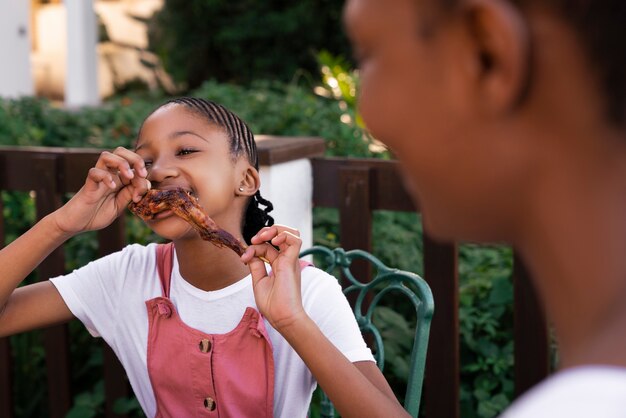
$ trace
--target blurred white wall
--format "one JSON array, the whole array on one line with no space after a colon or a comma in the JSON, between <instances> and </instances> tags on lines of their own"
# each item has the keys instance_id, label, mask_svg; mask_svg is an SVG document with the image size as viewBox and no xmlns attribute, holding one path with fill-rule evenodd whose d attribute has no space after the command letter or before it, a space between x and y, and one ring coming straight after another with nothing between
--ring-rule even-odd
<instances>
[{"instance_id":1,"label":"blurred white wall","mask_svg":"<svg viewBox=\"0 0 626 418\"><path fill-rule=\"evenodd\" d=\"M24 0L0 0L0 56L3 62L0 66L0 97L15 97L33 94L33 85L30 61L31 46L29 32L29 15L30 1Z\"/></svg>"},{"instance_id":2,"label":"blurred white wall","mask_svg":"<svg viewBox=\"0 0 626 418\"><path fill-rule=\"evenodd\" d=\"M261 195L272 202L275 209L269 214L274 218L275 223L297 228L300 232L302 240L302 249L310 248L313 242L312 219L312 197L313 177L311 161L303 158L269 166L260 166L261 188Z\"/></svg>"}]
</instances>

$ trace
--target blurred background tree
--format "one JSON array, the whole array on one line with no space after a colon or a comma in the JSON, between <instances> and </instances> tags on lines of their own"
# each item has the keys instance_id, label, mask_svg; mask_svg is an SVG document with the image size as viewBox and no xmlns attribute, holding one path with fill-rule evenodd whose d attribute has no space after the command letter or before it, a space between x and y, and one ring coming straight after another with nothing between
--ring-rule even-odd
<instances>
[{"instance_id":1,"label":"blurred background tree","mask_svg":"<svg viewBox=\"0 0 626 418\"><path fill-rule=\"evenodd\" d=\"M150 23L149 34L149 48L160 57L165 68L177 82L186 84L187 88L196 88L209 79L247 84L254 80L265 79L288 81L301 71L318 79L316 56L317 51L324 49L333 54L349 56L349 47L341 22L343 0L301 0L296 2L281 0L165 0L162 9L156 13Z\"/></svg>"}]
</instances>

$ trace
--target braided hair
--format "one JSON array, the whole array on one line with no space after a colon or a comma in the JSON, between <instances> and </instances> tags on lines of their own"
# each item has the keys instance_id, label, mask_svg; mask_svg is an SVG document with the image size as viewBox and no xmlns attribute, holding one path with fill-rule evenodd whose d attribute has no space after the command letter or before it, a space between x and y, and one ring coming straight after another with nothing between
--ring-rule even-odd
<instances>
[{"instance_id":1,"label":"braided hair","mask_svg":"<svg viewBox=\"0 0 626 418\"><path fill-rule=\"evenodd\" d=\"M231 111L223 106L211 101L199 98L187 97L170 99L160 107L174 104L181 105L203 118L211 124L217 125L223 129L229 138L231 155L235 159L243 155L247 157L250 164L258 170L258 153L253 133L244 121ZM250 240L259 230L266 226L274 225L274 218L268 214L273 210L273 204L262 197L258 189L255 194L251 197L246 208L242 228L242 235L247 244L251 244Z\"/></svg>"}]
</instances>

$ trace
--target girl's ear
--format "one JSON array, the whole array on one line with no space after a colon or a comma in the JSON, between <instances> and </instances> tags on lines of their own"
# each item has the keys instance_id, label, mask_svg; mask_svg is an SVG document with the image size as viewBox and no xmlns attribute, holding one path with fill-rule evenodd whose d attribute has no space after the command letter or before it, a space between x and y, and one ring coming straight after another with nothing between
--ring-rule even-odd
<instances>
[{"instance_id":1,"label":"girl's ear","mask_svg":"<svg viewBox=\"0 0 626 418\"><path fill-rule=\"evenodd\" d=\"M255 194L260 187L260 176L258 171L254 167L248 164L242 169L239 181L236 185L235 190L235 194L239 196L251 196Z\"/></svg>"}]
</instances>

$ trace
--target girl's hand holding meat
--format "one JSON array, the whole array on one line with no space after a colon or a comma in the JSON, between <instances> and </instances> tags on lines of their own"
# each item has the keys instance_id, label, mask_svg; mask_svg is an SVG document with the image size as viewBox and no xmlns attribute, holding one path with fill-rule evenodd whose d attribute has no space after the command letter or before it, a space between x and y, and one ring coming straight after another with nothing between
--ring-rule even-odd
<instances>
[{"instance_id":1,"label":"girl's hand holding meat","mask_svg":"<svg viewBox=\"0 0 626 418\"><path fill-rule=\"evenodd\" d=\"M135 153L119 146L114 152L102 152L95 166L90 169L84 185L74 197L64 206L55 213L56 226L63 232L70 235L85 231L102 229L114 221L125 209L131 200L137 202L150 187L150 183L146 178L148 174L142 158Z\"/></svg>"},{"instance_id":2,"label":"girl's hand holding meat","mask_svg":"<svg viewBox=\"0 0 626 418\"><path fill-rule=\"evenodd\" d=\"M302 242L298 230L281 225L262 228L251 240L252 245L248 247L242 257L242 261L248 263L252 276L255 298L259 310L277 330L291 326L300 319L307 318L302 306L299 255ZM265 262L258 257L263 257L271 263L271 271L268 275Z\"/></svg>"}]
</instances>

